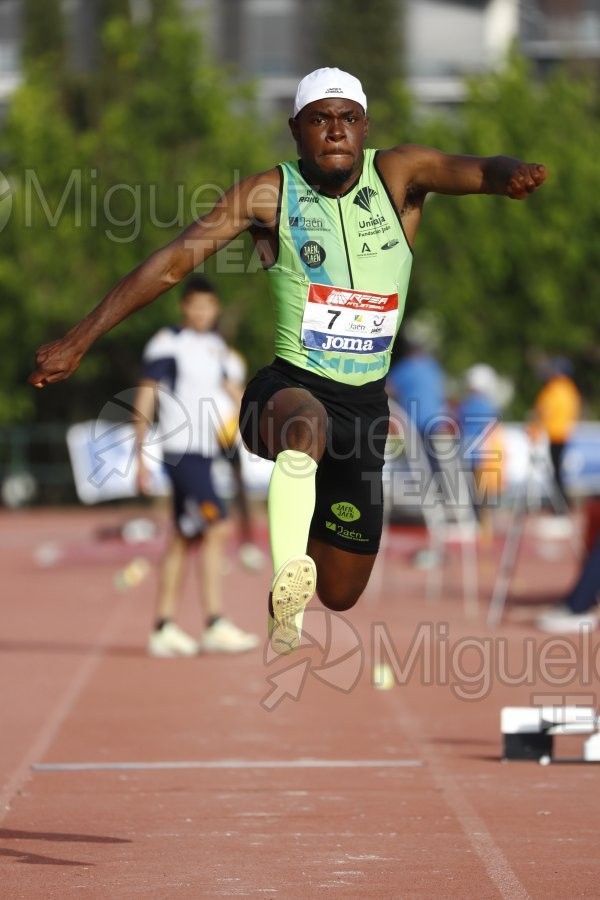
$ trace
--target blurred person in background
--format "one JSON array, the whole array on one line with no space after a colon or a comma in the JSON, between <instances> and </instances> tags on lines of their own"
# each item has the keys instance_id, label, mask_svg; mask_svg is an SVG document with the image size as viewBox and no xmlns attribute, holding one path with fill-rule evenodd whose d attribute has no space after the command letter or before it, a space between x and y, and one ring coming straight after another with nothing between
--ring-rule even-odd
<instances>
[{"instance_id":1,"label":"blurred person in background","mask_svg":"<svg viewBox=\"0 0 600 900\"><path fill-rule=\"evenodd\" d=\"M202 276L193 276L185 284L181 300L181 326L162 328L147 344L143 353L142 373L135 400L135 425L137 438L138 488L143 493L151 488L144 455L144 443L158 413L159 436L165 471L171 483L174 527L160 565L155 621L148 643L148 654L158 657L191 656L201 652L242 652L258 647L258 637L244 632L224 616L222 608L222 584L225 556L231 533L231 526L223 501L216 492L211 472L213 461L219 453L218 430L221 419L220 405L224 392L231 391L233 405L238 404L239 388L234 377L230 384L228 368L232 358L225 342L215 330L220 311L219 299L211 283ZM198 574L205 617L205 629L200 641L186 633L174 622L191 550L197 551Z\"/></svg>"},{"instance_id":2,"label":"blurred person in background","mask_svg":"<svg viewBox=\"0 0 600 900\"><path fill-rule=\"evenodd\" d=\"M383 525L383 468L390 413L385 388L393 344L404 310L412 263L413 246L429 192L451 195L492 194L523 201L546 181L545 166L506 156L483 157L449 154L427 147L403 144L380 150L365 147L368 135L367 99L357 78L336 68L321 68L309 74L298 84L289 125L298 152L294 158L242 180L221 195L214 207L117 283L97 306L61 338L39 348L29 382L39 388L71 376L92 343L130 314L145 307L241 234L250 231L275 299L275 361L255 375L246 388L240 418L242 436L249 450L275 462L269 488L268 515L274 575L268 602L268 625L273 652L287 653L300 645L303 612L317 589L322 604L335 612L352 608L364 591L378 553Z\"/></svg>"},{"instance_id":3,"label":"blurred person in background","mask_svg":"<svg viewBox=\"0 0 600 900\"><path fill-rule=\"evenodd\" d=\"M562 461L567 444L579 420L581 407L581 396L573 378L574 367L570 361L562 357L554 357L540 367L540 374L545 383L535 399L532 419L529 425L530 438L535 442L548 439L553 479L553 492L555 500L553 507L555 514L568 512L570 503L565 487L562 466Z\"/></svg>"},{"instance_id":4,"label":"blurred person in background","mask_svg":"<svg viewBox=\"0 0 600 900\"><path fill-rule=\"evenodd\" d=\"M241 541L238 551L239 560L248 569L258 571L265 567L266 561L265 555L256 542L251 504L244 478L242 451L242 441L239 429L239 411L246 383L247 368L245 360L237 350L229 346L226 363L227 379L220 392L217 405L220 419L218 435L223 457L229 463L233 480L233 503L237 510Z\"/></svg>"},{"instance_id":5,"label":"blurred person in background","mask_svg":"<svg viewBox=\"0 0 600 900\"><path fill-rule=\"evenodd\" d=\"M557 604L541 613L536 620L537 627L543 631L553 633L574 633L586 628L590 630L597 627L599 616L600 588L600 497L596 496L588 499L585 504L584 513L585 528L584 539L585 552L577 578L572 588Z\"/></svg>"},{"instance_id":6,"label":"blurred person in background","mask_svg":"<svg viewBox=\"0 0 600 900\"><path fill-rule=\"evenodd\" d=\"M436 456L435 436L448 431L449 422L447 400L446 373L434 353L434 347L436 342L434 330L425 322L413 319L406 322L399 339L404 341L405 351L396 362L391 365L387 380L387 392L402 408L413 423L420 438L433 471L437 471L438 467Z\"/></svg>"},{"instance_id":7,"label":"blurred person in background","mask_svg":"<svg viewBox=\"0 0 600 900\"><path fill-rule=\"evenodd\" d=\"M464 377L465 395L455 409L461 444L461 456L471 472L471 484L474 509L479 522L481 540L489 544L493 536L493 510L499 503L502 484L502 470L503 446L500 419L501 412L498 400L499 384L497 373L490 365L479 363L466 370Z\"/></svg>"}]
</instances>

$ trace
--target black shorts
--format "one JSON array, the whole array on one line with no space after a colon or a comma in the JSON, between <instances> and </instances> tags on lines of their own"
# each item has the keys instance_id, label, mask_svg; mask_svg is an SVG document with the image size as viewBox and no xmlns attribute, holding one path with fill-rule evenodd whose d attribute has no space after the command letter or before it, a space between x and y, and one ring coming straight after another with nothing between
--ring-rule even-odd
<instances>
[{"instance_id":1,"label":"black shorts","mask_svg":"<svg viewBox=\"0 0 600 900\"><path fill-rule=\"evenodd\" d=\"M240 429L244 442L250 451L266 459L273 459L259 435L259 420L262 412L275 393L284 388L299 387L306 389L324 405L328 415L328 430L326 451L318 467L316 479L316 504L309 535L351 553L374 554L378 550L382 532L383 514L382 472L388 431L389 411L384 379L361 386L344 385L303 370L277 358L272 364L260 370L248 384L241 404Z\"/></svg>"},{"instance_id":2,"label":"black shorts","mask_svg":"<svg viewBox=\"0 0 600 900\"><path fill-rule=\"evenodd\" d=\"M225 504L216 491L212 476L212 459L198 454L174 454L164 453L164 469L171 483L174 520L178 532L188 539L199 538L208 527L226 516Z\"/></svg>"}]
</instances>

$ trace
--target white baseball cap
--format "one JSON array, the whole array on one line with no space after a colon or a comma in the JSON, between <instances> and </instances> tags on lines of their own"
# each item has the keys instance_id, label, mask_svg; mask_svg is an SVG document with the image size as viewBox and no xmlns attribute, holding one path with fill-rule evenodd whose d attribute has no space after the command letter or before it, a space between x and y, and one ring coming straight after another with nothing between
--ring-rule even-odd
<instances>
[{"instance_id":1,"label":"white baseball cap","mask_svg":"<svg viewBox=\"0 0 600 900\"><path fill-rule=\"evenodd\" d=\"M497 389L498 383L498 378L494 369L490 366L486 364L481 363L472 366L465 371L465 382L468 389L493 397Z\"/></svg>"},{"instance_id":2,"label":"white baseball cap","mask_svg":"<svg viewBox=\"0 0 600 900\"><path fill-rule=\"evenodd\" d=\"M354 76L344 71L334 67L318 68L303 78L298 85L293 108L293 118L308 104L318 100L330 98L342 98L354 101L361 105L366 113L367 105L367 100L360 81Z\"/></svg>"}]
</instances>

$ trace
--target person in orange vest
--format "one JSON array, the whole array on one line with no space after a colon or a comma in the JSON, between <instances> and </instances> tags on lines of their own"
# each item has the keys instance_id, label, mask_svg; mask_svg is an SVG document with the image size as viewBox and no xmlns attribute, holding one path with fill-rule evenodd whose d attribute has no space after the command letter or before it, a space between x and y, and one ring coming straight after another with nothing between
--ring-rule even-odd
<instances>
[{"instance_id":1,"label":"person in orange vest","mask_svg":"<svg viewBox=\"0 0 600 900\"><path fill-rule=\"evenodd\" d=\"M543 370L545 383L535 399L534 408L534 418L530 428L530 434L534 440L539 440L544 432L548 439L553 473L555 494L562 511L568 510L569 499L566 493L562 468L562 461L565 449L579 419L581 406L581 395L573 379L573 367L569 360L558 356L550 360Z\"/></svg>"}]
</instances>

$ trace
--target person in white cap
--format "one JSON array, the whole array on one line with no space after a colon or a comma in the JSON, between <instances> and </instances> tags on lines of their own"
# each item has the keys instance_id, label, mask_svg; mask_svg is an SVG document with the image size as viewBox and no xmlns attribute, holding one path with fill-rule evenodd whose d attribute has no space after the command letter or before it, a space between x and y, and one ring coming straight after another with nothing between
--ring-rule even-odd
<instances>
[{"instance_id":1,"label":"person in white cap","mask_svg":"<svg viewBox=\"0 0 600 900\"><path fill-rule=\"evenodd\" d=\"M478 157L449 154L431 148L406 144L382 150L365 149L368 135L367 99L357 78L336 68L321 68L303 78L298 87L289 124L300 157L234 183L210 210L116 284L101 302L63 337L39 348L30 382L37 388L70 377L92 343L130 314L146 306L244 231L250 231L268 277L275 302L275 360L248 383L241 411L240 428L248 449L276 462L269 490L268 511L274 572L269 607L270 641L275 652L288 652L300 644L302 613L316 590L323 605L338 612L354 606L366 586L377 555L382 527L382 466L389 419L385 383L393 345L402 317L410 275L414 241L428 194L493 194L521 200L539 188L546 178L545 166L506 156Z\"/></svg>"}]
</instances>

